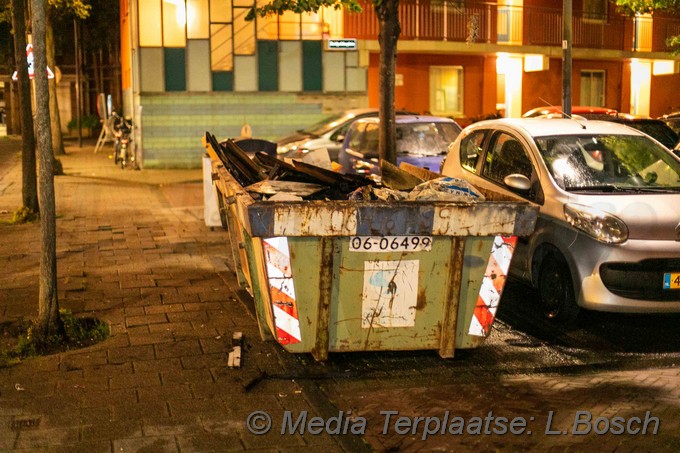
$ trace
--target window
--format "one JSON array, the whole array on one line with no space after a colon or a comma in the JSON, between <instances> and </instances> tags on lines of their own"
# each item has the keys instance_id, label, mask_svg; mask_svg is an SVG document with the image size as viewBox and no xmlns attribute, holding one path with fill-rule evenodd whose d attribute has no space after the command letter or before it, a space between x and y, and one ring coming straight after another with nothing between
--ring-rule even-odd
<instances>
[{"instance_id":1,"label":"window","mask_svg":"<svg viewBox=\"0 0 680 453\"><path fill-rule=\"evenodd\" d=\"M348 147L350 150L358 152L360 150L361 140L363 136L363 132L366 127L366 123L358 121L355 126L351 128L351 134L350 139L348 143Z\"/></svg>"},{"instance_id":2,"label":"window","mask_svg":"<svg viewBox=\"0 0 680 453\"><path fill-rule=\"evenodd\" d=\"M607 8L608 0L583 0L583 16L585 19L598 20L605 20L607 16Z\"/></svg>"},{"instance_id":3,"label":"window","mask_svg":"<svg viewBox=\"0 0 680 453\"><path fill-rule=\"evenodd\" d=\"M463 114L463 66L430 66L430 112L435 115L443 115L450 116Z\"/></svg>"},{"instance_id":4,"label":"window","mask_svg":"<svg viewBox=\"0 0 680 453\"><path fill-rule=\"evenodd\" d=\"M367 123L363 136L364 138L362 142L361 147L358 151L366 158L374 157L378 157L379 131L379 124L371 122L373 123Z\"/></svg>"},{"instance_id":5,"label":"window","mask_svg":"<svg viewBox=\"0 0 680 453\"><path fill-rule=\"evenodd\" d=\"M603 107L605 104L605 71L601 70L586 70L581 71L580 104L584 106L594 106Z\"/></svg>"},{"instance_id":6,"label":"window","mask_svg":"<svg viewBox=\"0 0 680 453\"><path fill-rule=\"evenodd\" d=\"M143 47L162 47L161 21L157 20L161 13L161 4L160 0L140 0L138 8L139 28L139 44Z\"/></svg>"},{"instance_id":7,"label":"window","mask_svg":"<svg viewBox=\"0 0 680 453\"><path fill-rule=\"evenodd\" d=\"M460 161L463 168L471 172L476 173L476 169L479 158L482 152L482 146L486 131L477 131L469 135L461 140L460 151Z\"/></svg>"},{"instance_id":8,"label":"window","mask_svg":"<svg viewBox=\"0 0 680 453\"><path fill-rule=\"evenodd\" d=\"M183 0L164 0L162 4L163 22L163 45L166 47L185 47L186 43L186 8Z\"/></svg>"},{"instance_id":9,"label":"window","mask_svg":"<svg viewBox=\"0 0 680 453\"><path fill-rule=\"evenodd\" d=\"M209 27L208 0L187 0L186 4L187 8L187 37L190 39L209 39Z\"/></svg>"},{"instance_id":10,"label":"window","mask_svg":"<svg viewBox=\"0 0 680 453\"><path fill-rule=\"evenodd\" d=\"M504 184L504 178L509 175L514 174L522 174L531 180L532 174L532 165L520 142L509 134L499 133L496 137L486 156L486 161L483 171L483 175L501 184Z\"/></svg>"}]
</instances>

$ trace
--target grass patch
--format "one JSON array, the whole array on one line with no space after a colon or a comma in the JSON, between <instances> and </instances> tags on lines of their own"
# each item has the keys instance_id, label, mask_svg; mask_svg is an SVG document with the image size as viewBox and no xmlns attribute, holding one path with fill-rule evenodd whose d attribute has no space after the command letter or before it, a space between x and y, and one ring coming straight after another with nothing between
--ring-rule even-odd
<instances>
[{"instance_id":1,"label":"grass patch","mask_svg":"<svg viewBox=\"0 0 680 453\"><path fill-rule=\"evenodd\" d=\"M80 318L73 315L70 310L62 309L60 314L64 327L65 334L52 336L42 343L38 343L33 339L31 323L22 322L8 322L0 323L0 337L3 341L0 345L0 368L12 366L27 358L57 353L90 346L106 339L110 334L108 324L97 319L88 317Z\"/></svg>"},{"instance_id":2,"label":"grass patch","mask_svg":"<svg viewBox=\"0 0 680 453\"><path fill-rule=\"evenodd\" d=\"M0 224L5 225L18 225L23 224L34 223L39 220L39 214L25 207L21 207L13 213L11 218L0 219ZM7 214L7 211L2 211L2 214Z\"/></svg>"}]
</instances>

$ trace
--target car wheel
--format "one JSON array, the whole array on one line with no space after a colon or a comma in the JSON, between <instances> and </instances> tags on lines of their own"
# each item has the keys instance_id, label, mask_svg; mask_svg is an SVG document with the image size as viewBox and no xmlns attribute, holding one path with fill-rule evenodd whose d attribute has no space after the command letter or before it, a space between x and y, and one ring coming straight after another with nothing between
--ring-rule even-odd
<instances>
[{"instance_id":1,"label":"car wheel","mask_svg":"<svg viewBox=\"0 0 680 453\"><path fill-rule=\"evenodd\" d=\"M579 312L579 308L575 300L573 285L571 275L567 263L563 258L552 255L547 255L541 265L539 277L538 286L542 306L545 317L551 321L559 324L568 325L575 321Z\"/></svg>"}]
</instances>

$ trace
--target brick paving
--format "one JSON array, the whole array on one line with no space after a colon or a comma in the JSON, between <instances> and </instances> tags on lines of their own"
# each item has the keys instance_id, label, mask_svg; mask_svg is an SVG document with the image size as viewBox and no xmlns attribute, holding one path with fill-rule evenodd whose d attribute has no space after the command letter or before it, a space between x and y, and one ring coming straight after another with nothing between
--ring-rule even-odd
<instances>
[{"instance_id":1,"label":"brick paving","mask_svg":"<svg viewBox=\"0 0 680 453\"><path fill-rule=\"evenodd\" d=\"M374 451L593 451L680 451L680 367L625 371L578 371L568 374L505 374L494 376L492 363L488 371L451 377L417 375L419 353L395 361L414 372L380 372L381 354L359 357L348 375L324 376L310 386L309 372L337 369L311 363L309 356L287 354L275 344L260 341L257 322L239 299L225 231L207 229L202 219L201 170L122 171L109 160L106 151L95 155L90 146L80 149L70 146L62 160L66 175L56 178L58 245L59 304L80 316L94 316L110 324L112 337L88 348L28 360L0 371L0 451L175 452L210 451L358 451L366 441ZM0 318L0 322L31 318L37 311L39 254L38 225L11 226L3 223L20 204L20 142L0 138ZM406 417L461 417L466 421L489 416L525 419L531 434L436 434L422 440L423 420L412 434L382 433L385 409ZM353 422L366 418L365 436L345 436L277 433L285 410L328 418L341 412ZM574 435L571 431L577 411L590 411L594 417L644 417L647 411L661 421L658 434ZM243 369L233 371L225 366L232 333L241 330L246 339ZM275 427L268 435L256 436L246 431L246 419L256 409L270 413ZM551 435L544 433L552 410L551 429L568 433Z\"/></svg>"},{"instance_id":2,"label":"brick paving","mask_svg":"<svg viewBox=\"0 0 680 453\"><path fill-rule=\"evenodd\" d=\"M261 373L282 374L284 370L274 358L273 345L260 342L256 321L235 297L228 284L237 285L226 265L230 263L226 232L207 228L203 221L201 170L121 171L107 157L110 147L95 155L91 146L81 149L71 146L61 159L66 174L55 178L57 217L58 294L60 305L81 316L94 316L109 323L112 337L92 347L28 360L16 366L0 370L0 451L141 451L226 451L252 449L291 451L311 445L333 452L339 449L329 436L254 436L245 431L245 418L255 408L277 414L289 407L315 413L294 380L278 380L275 386L261 385L249 392L244 387ZM39 225L1 225L0 230L0 321L28 320L38 311ZM21 202L19 142L4 138L0 143L5 149L0 187L0 220L8 220ZM225 365L233 333L244 332L247 348L242 369L230 370Z\"/></svg>"}]
</instances>

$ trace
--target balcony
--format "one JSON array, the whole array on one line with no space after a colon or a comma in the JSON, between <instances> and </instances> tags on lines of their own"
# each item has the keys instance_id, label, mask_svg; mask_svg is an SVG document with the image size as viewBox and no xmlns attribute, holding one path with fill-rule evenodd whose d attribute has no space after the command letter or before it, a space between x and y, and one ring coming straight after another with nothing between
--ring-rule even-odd
<instances>
[{"instance_id":1,"label":"balcony","mask_svg":"<svg viewBox=\"0 0 680 453\"><path fill-rule=\"evenodd\" d=\"M400 0L399 15L401 26L400 40L444 41L545 46L562 46L562 15L560 9L525 6L526 7L502 6L495 3L480 2L476 3L451 0ZM572 22L572 48L600 49L626 51L639 50L658 52L669 52L665 42L667 37L680 34L680 18L658 16L654 19L653 31L636 37L634 31L643 29L632 18L614 14L596 18L585 16L581 11L574 11ZM344 13L344 37L371 40L377 40L379 28L371 0L359 0L364 12L358 14Z\"/></svg>"}]
</instances>

